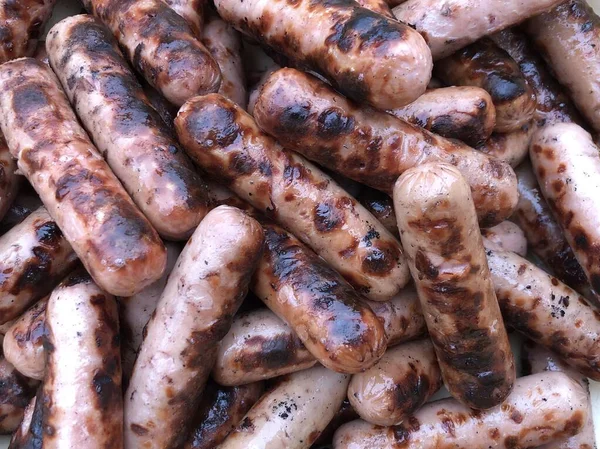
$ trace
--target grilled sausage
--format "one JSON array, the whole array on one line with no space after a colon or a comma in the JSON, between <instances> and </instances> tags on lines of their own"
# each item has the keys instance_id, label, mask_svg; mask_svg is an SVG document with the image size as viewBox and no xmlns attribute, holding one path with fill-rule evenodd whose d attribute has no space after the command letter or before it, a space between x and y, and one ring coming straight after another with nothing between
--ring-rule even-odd
<instances>
[{"instance_id":1,"label":"grilled sausage","mask_svg":"<svg viewBox=\"0 0 600 449\"><path fill-rule=\"evenodd\" d=\"M489 139L482 144L477 146L476 149L490 156L505 162L509 164L513 168L519 166L528 155L529 145L532 136L536 129L535 123L531 122L521 127L519 130L508 133L493 133Z\"/></svg>"},{"instance_id":2,"label":"grilled sausage","mask_svg":"<svg viewBox=\"0 0 600 449\"><path fill-rule=\"evenodd\" d=\"M373 12L392 19L395 20L389 5L387 4L386 0L356 0L359 5L363 8L367 9Z\"/></svg>"},{"instance_id":3,"label":"grilled sausage","mask_svg":"<svg viewBox=\"0 0 600 449\"><path fill-rule=\"evenodd\" d=\"M502 402L511 391L515 376L514 360L490 276L469 187L456 168L447 164L429 163L409 170L400 177L394 188L394 202L401 237L420 299L428 329L438 357L444 381L451 394L462 403L477 409L488 409Z\"/></svg>"},{"instance_id":4,"label":"grilled sausage","mask_svg":"<svg viewBox=\"0 0 600 449\"><path fill-rule=\"evenodd\" d=\"M514 390L502 405L486 411L472 410L452 399L446 399L427 404L399 426L381 427L361 421L355 421L342 426L334 436L334 449L365 449L369 448L390 449L402 448L411 449L428 449L451 447L456 449L485 448L491 447L502 449L537 447L550 440L555 440L577 434L582 428L587 418L587 399L582 387L563 373L544 373L516 379Z\"/></svg>"},{"instance_id":5,"label":"grilled sausage","mask_svg":"<svg viewBox=\"0 0 600 449\"><path fill-rule=\"evenodd\" d=\"M80 15L64 19L52 28L47 37L47 47L51 64L80 119L96 145L139 208L162 237L177 240L187 239L208 211L204 186L194 167L144 95L143 90L130 70L109 30L92 16Z\"/></svg>"},{"instance_id":6,"label":"grilled sausage","mask_svg":"<svg viewBox=\"0 0 600 449\"><path fill-rule=\"evenodd\" d=\"M402 345L388 350L377 364L365 372L353 375L348 388L348 398L352 406L362 419L373 424L384 426L399 424L429 400L442 386L442 379L432 342L428 339Z\"/></svg>"},{"instance_id":7,"label":"grilled sausage","mask_svg":"<svg viewBox=\"0 0 600 449\"><path fill-rule=\"evenodd\" d=\"M20 424L13 434L8 449L20 449L41 447L41 433L38 435L39 437L37 446L32 444L33 432L35 430L41 430L41 406L36 408L37 400L35 395L26 407ZM37 409L37 415L33 416ZM39 387L38 391L42 389Z\"/></svg>"},{"instance_id":8,"label":"grilled sausage","mask_svg":"<svg viewBox=\"0 0 600 449\"><path fill-rule=\"evenodd\" d=\"M41 207L0 238L0 271L4 273L0 286L0 324L18 317L34 302L50 292L74 266L76 262L76 256L54 220L49 215L45 208Z\"/></svg>"},{"instance_id":9,"label":"grilled sausage","mask_svg":"<svg viewBox=\"0 0 600 449\"><path fill-rule=\"evenodd\" d=\"M382 192L372 188L364 186L356 198L393 236L399 237L399 236L392 198Z\"/></svg>"},{"instance_id":10,"label":"grilled sausage","mask_svg":"<svg viewBox=\"0 0 600 449\"><path fill-rule=\"evenodd\" d=\"M138 82L139 80L149 102L159 115L169 130L174 133L174 119L177 114L178 108L166 100L155 88L150 85L142 78L138 76Z\"/></svg>"},{"instance_id":11,"label":"grilled sausage","mask_svg":"<svg viewBox=\"0 0 600 449\"><path fill-rule=\"evenodd\" d=\"M311 447L311 449L316 448L321 448L324 446L330 449L333 436L338 428L347 423L355 420L359 418L358 414L356 412L352 407L346 398L337 412L327 426L321 433L318 438Z\"/></svg>"},{"instance_id":12,"label":"grilled sausage","mask_svg":"<svg viewBox=\"0 0 600 449\"><path fill-rule=\"evenodd\" d=\"M165 249L158 235L134 204L79 124L56 78L48 67L34 59L27 58L0 65L0 124L12 154L18 161L19 170L25 175L39 194L49 213L56 222L88 271L102 288L111 293L123 296L131 296L159 278L164 270L166 258Z\"/></svg>"},{"instance_id":13,"label":"grilled sausage","mask_svg":"<svg viewBox=\"0 0 600 449\"><path fill-rule=\"evenodd\" d=\"M283 69L273 74L262 88L254 110L255 119L261 128L275 137L284 147L300 152L309 159L367 185L391 194L393 184L399 175L411 167L430 161L443 161L456 165L469 182L481 222L486 226L496 224L509 216L517 202L516 179L509 166L461 144L438 137L386 114L353 104L334 91L330 87L314 78L292 69Z\"/></svg>"},{"instance_id":14,"label":"grilled sausage","mask_svg":"<svg viewBox=\"0 0 600 449\"><path fill-rule=\"evenodd\" d=\"M367 211L320 170L297 155L283 149L273 140L259 130L252 117L232 102L219 95L214 94L190 100L180 111L176 119L178 137L190 156L207 172L218 178L243 199L284 226L314 250L342 275L361 293L374 300L388 300L410 280L399 242Z\"/></svg>"},{"instance_id":15,"label":"grilled sausage","mask_svg":"<svg viewBox=\"0 0 600 449\"><path fill-rule=\"evenodd\" d=\"M9 149L4 138L0 131L0 220L2 220L14 201L18 193L22 177L16 174L17 166L16 162L12 157Z\"/></svg>"},{"instance_id":16,"label":"grilled sausage","mask_svg":"<svg viewBox=\"0 0 600 449\"><path fill-rule=\"evenodd\" d=\"M518 225L509 221L505 221L494 227L480 230L483 237L497 245L504 251L511 251L523 257L525 257L527 253L527 242L524 233Z\"/></svg>"},{"instance_id":17,"label":"grilled sausage","mask_svg":"<svg viewBox=\"0 0 600 449\"><path fill-rule=\"evenodd\" d=\"M499 31L521 22L529 17L539 14L559 4L562 0L532 0L525 2L521 0L503 0L491 2L487 0L448 0L441 2L437 0L408 0L393 9L393 13L398 20L408 24L413 27L422 34L430 46L434 60L443 58L489 34Z\"/></svg>"},{"instance_id":18,"label":"grilled sausage","mask_svg":"<svg viewBox=\"0 0 600 449\"><path fill-rule=\"evenodd\" d=\"M415 101L406 106L388 111L393 115L410 123L424 128L443 137L457 139L471 146L476 146L486 141L490 136L496 124L496 110L489 94L485 90L478 87L465 86L445 87L428 90Z\"/></svg>"},{"instance_id":19,"label":"grilled sausage","mask_svg":"<svg viewBox=\"0 0 600 449\"><path fill-rule=\"evenodd\" d=\"M179 15L183 17L193 32L195 36L200 37L202 34L204 27L204 14L205 0L162 0Z\"/></svg>"},{"instance_id":20,"label":"grilled sausage","mask_svg":"<svg viewBox=\"0 0 600 449\"><path fill-rule=\"evenodd\" d=\"M232 318L245 295L251 275L260 256L263 243L263 234L259 224L239 210L228 206L220 206L209 213L197 228L178 259L147 328L147 334L142 344L125 397L125 446L131 448L140 447L161 449L178 447L185 442L190 414L196 409L216 356L218 344L230 328Z\"/></svg>"},{"instance_id":21,"label":"grilled sausage","mask_svg":"<svg viewBox=\"0 0 600 449\"><path fill-rule=\"evenodd\" d=\"M21 187L15 199L0 222L0 235L3 235L11 229L23 221L32 213L42 205L40 198L31 187L28 183L22 182Z\"/></svg>"},{"instance_id":22,"label":"grilled sausage","mask_svg":"<svg viewBox=\"0 0 600 449\"><path fill-rule=\"evenodd\" d=\"M94 14L111 29L133 67L170 102L179 106L193 96L217 91L222 80L218 66L206 48L195 37L190 27L184 19L161 0L83 0L83 4L89 12Z\"/></svg>"},{"instance_id":23,"label":"grilled sausage","mask_svg":"<svg viewBox=\"0 0 600 449\"><path fill-rule=\"evenodd\" d=\"M216 0L215 5L220 16L239 30L290 59L293 66L305 66L324 76L343 94L360 102L366 102L380 109L391 109L403 106L417 99L425 90L431 76L432 64L430 52L424 39L410 27L361 7L354 0L319 1L299 0L292 2L261 2L257 0Z\"/></svg>"},{"instance_id":24,"label":"grilled sausage","mask_svg":"<svg viewBox=\"0 0 600 449\"><path fill-rule=\"evenodd\" d=\"M345 396L349 380L349 376L332 372L321 366L286 376L277 386L267 393L256 403L237 427L218 448L221 449L265 448L274 449L302 449L309 448L339 409Z\"/></svg>"},{"instance_id":25,"label":"grilled sausage","mask_svg":"<svg viewBox=\"0 0 600 449\"><path fill-rule=\"evenodd\" d=\"M123 412L118 313L115 299L101 290L84 270L79 270L71 274L53 291L48 302L46 313L47 362L41 395L37 400L43 404L42 420L43 428L42 447L46 449L73 448L99 449L108 447L116 449L123 449Z\"/></svg>"}]
</instances>

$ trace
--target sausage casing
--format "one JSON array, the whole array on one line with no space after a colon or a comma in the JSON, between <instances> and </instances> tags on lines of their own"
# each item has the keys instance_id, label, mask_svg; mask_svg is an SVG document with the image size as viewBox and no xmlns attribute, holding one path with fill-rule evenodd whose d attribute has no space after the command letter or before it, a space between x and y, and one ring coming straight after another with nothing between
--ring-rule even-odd
<instances>
[{"instance_id":1,"label":"sausage casing","mask_svg":"<svg viewBox=\"0 0 600 449\"><path fill-rule=\"evenodd\" d=\"M178 14L185 19L196 37L201 37L204 25L204 14L205 0L162 0L172 9Z\"/></svg>"},{"instance_id":2,"label":"sausage casing","mask_svg":"<svg viewBox=\"0 0 600 449\"><path fill-rule=\"evenodd\" d=\"M506 251L511 251L523 257L525 257L527 253L527 241L523 232L516 223L505 221L491 228L481 229L482 236L496 244Z\"/></svg>"}]
</instances>

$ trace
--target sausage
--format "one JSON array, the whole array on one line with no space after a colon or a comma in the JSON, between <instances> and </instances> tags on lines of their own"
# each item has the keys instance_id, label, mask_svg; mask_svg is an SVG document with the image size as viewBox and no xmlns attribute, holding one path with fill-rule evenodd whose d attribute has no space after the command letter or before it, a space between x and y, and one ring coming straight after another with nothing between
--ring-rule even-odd
<instances>
[{"instance_id":1,"label":"sausage","mask_svg":"<svg viewBox=\"0 0 600 449\"><path fill-rule=\"evenodd\" d=\"M477 146L476 149L491 157L493 157L507 163L514 168L520 165L527 156L532 135L533 135L537 128L533 122L524 125L516 131L505 133L493 133L487 141Z\"/></svg>"},{"instance_id":2,"label":"sausage","mask_svg":"<svg viewBox=\"0 0 600 449\"><path fill-rule=\"evenodd\" d=\"M442 378L434 349L430 340L426 339L398 346L387 351L377 364L365 372L353 375L348 388L348 399L361 418L373 424L384 426L399 424L427 402L442 386Z\"/></svg>"},{"instance_id":3,"label":"sausage","mask_svg":"<svg viewBox=\"0 0 600 449\"><path fill-rule=\"evenodd\" d=\"M37 430L41 430L41 407L36 407L36 396L34 396L25 408L22 419L18 427L14 432L12 436L8 447L11 449L24 449L28 447L41 447L41 431L38 436L40 437L37 446L33 445L31 441L34 428L37 427ZM37 415L34 416L35 410L37 410Z\"/></svg>"},{"instance_id":4,"label":"sausage","mask_svg":"<svg viewBox=\"0 0 600 449\"><path fill-rule=\"evenodd\" d=\"M525 30L531 39L537 50L548 63L552 69L553 73L589 123L596 131L600 131L600 87L597 82L600 77L600 19L594 12L591 6L584 0L572 0L560 3L552 10L533 18L526 23Z\"/></svg>"},{"instance_id":5,"label":"sausage","mask_svg":"<svg viewBox=\"0 0 600 449\"><path fill-rule=\"evenodd\" d=\"M469 187L456 168L444 163L429 163L410 169L399 178L394 189L394 202L401 238L421 303L429 332L438 357L443 379L451 394L462 403L476 409L488 409L501 403L511 391L515 376L514 360L490 276Z\"/></svg>"},{"instance_id":6,"label":"sausage","mask_svg":"<svg viewBox=\"0 0 600 449\"><path fill-rule=\"evenodd\" d=\"M166 100L155 88L150 85L142 78L138 77L140 83L148 100L170 131L174 134L174 119L177 114L178 108Z\"/></svg>"},{"instance_id":7,"label":"sausage","mask_svg":"<svg viewBox=\"0 0 600 449\"><path fill-rule=\"evenodd\" d=\"M393 236L399 237L399 236L392 198L378 190L364 186L356 198Z\"/></svg>"},{"instance_id":8,"label":"sausage","mask_svg":"<svg viewBox=\"0 0 600 449\"><path fill-rule=\"evenodd\" d=\"M392 13L391 9L386 0L355 0L361 7L388 18L395 20L395 18Z\"/></svg>"},{"instance_id":9,"label":"sausage","mask_svg":"<svg viewBox=\"0 0 600 449\"><path fill-rule=\"evenodd\" d=\"M506 219L511 213L517 201L516 178L509 165L492 159L460 143L449 141L383 113L351 103L326 85L307 75L292 69L282 69L271 76L262 89L254 109L254 116L260 127L273 136L286 148L301 152L305 157L357 181L390 194L397 177L411 167L430 161L444 161L457 166L471 186L479 218L483 226L490 226Z\"/></svg>"},{"instance_id":10,"label":"sausage","mask_svg":"<svg viewBox=\"0 0 600 449\"><path fill-rule=\"evenodd\" d=\"M22 177L16 174L17 168L17 163L12 157L9 149L1 132L0 133L0 220L2 220L10 208L18 193Z\"/></svg>"},{"instance_id":11,"label":"sausage","mask_svg":"<svg viewBox=\"0 0 600 449\"><path fill-rule=\"evenodd\" d=\"M410 25L423 35L431 50L434 60L439 60L476 41L485 36L504 29L521 22L529 17L537 15L559 4L565 0L530 0L526 2L519 0L505 0L490 2L486 0L448 0L441 2L437 0L409 0L392 9L396 19Z\"/></svg>"},{"instance_id":12,"label":"sausage","mask_svg":"<svg viewBox=\"0 0 600 449\"><path fill-rule=\"evenodd\" d=\"M185 20L191 29L195 36L200 37L204 29L204 14L205 0L162 0L172 9Z\"/></svg>"},{"instance_id":13,"label":"sausage","mask_svg":"<svg viewBox=\"0 0 600 449\"><path fill-rule=\"evenodd\" d=\"M356 412L352 407L346 398L337 412L327 426L321 433L318 438L311 447L311 449L325 447L330 449L333 436L338 428L347 423L355 420L359 418L358 414Z\"/></svg>"},{"instance_id":14,"label":"sausage","mask_svg":"<svg viewBox=\"0 0 600 449\"><path fill-rule=\"evenodd\" d=\"M0 235L3 235L15 226L19 224L42 205L42 203L39 197L31 187L29 184L22 182L21 187L16 197L0 222Z\"/></svg>"},{"instance_id":15,"label":"sausage","mask_svg":"<svg viewBox=\"0 0 600 449\"><path fill-rule=\"evenodd\" d=\"M79 270L68 276L50 295L46 312L47 363L41 394L37 399L43 404L42 419L43 428L42 447L48 449L75 447L90 449L110 448L123 449L123 411L118 314L117 305L114 297L102 291L85 271Z\"/></svg>"},{"instance_id":16,"label":"sausage","mask_svg":"<svg viewBox=\"0 0 600 449\"><path fill-rule=\"evenodd\" d=\"M49 66L50 66L50 63L48 58L48 54L46 50L46 42L44 41L39 41L34 52L33 57L39 61Z\"/></svg>"},{"instance_id":17,"label":"sausage","mask_svg":"<svg viewBox=\"0 0 600 449\"><path fill-rule=\"evenodd\" d=\"M361 7L353 0L330 0L317 2L309 0L299 0L292 2L261 2L257 0L216 0L215 5L220 16L241 32L290 59L292 66L305 67L324 76L343 94L359 102L366 102L380 109L391 109L403 106L417 99L425 90L431 76L432 66L431 53L425 41L419 34L406 25Z\"/></svg>"},{"instance_id":18,"label":"sausage","mask_svg":"<svg viewBox=\"0 0 600 449\"><path fill-rule=\"evenodd\" d=\"M274 65L266 69L262 74L258 81L254 85L250 91L248 104L247 111L250 115L254 115L254 105L255 105L263 85L267 82L271 74L281 69L280 65L274 64Z\"/></svg>"},{"instance_id":19,"label":"sausage","mask_svg":"<svg viewBox=\"0 0 600 449\"><path fill-rule=\"evenodd\" d=\"M191 28L184 19L161 0L83 0L82 2L87 10L97 16L112 31L132 66L171 103L180 106L188 99L194 96L218 91L221 81L221 75L218 66L206 48L195 37Z\"/></svg>"},{"instance_id":20,"label":"sausage","mask_svg":"<svg viewBox=\"0 0 600 449\"><path fill-rule=\"evenodd\" d=\"M233 387L223 387L209 381L201 403L193 419L192 431L183 448L188 449L212 449L218 446L227 436L239 424L250 409L259 399L263 391L263 384L259 382Z\"/></svg>"},{"instance_id":21,"label":"sausage","mask_svg":"<svg viewBox=\"0 0 600 449\"><path fill-rule=\"evenodd\" d=\"M478 41L458 51L445 59L436 62L436 75L450 85L462 85L479 87L485 89L490 95L496 110L496 120L495 131L503 133L516 131L532 119L536 108L536 96L521 72L517 63L503 50L494 44L491 40L486 38Z\"/></svg>"},{"instance_id":22,"label":"sausage","mask_svg":"<svg viewBox=\"0 0 600 449\"><path fill-rule=\"evenodd\" d=\"M0 65L0 124L14 158L18 159L19 170L28 178L65 237L100 287L113 294L131 296L159 278L164 270L166 251L158 235L134 204L79 124L55 76L49 68L36 60L27 58Z\"/></svg>"},{"instance_id":23,"label":"sausage","mask_svg":"<svg viewBox=\"0 0 600 449\"><path fill-rule=\"evenodd\" d=\"M0 0L0 64L4 63L8 61L26 56L32 56L36 48L38 38L42 33L46 24L52 13L56 0L20 0L16 1L8 0Z\"/></svg>"},{"instance_id":24,"label":"sausage","mask_svg":"<svg viewBox=\"0 0 600 449\"><path fill-rule=\"evenodd\" d=\"M494 227L480 230L483 237L497 245L504 251L511 251L523 257L525 257L527 253L527 241L524 233L518 225L509 221L505 221Z\"/></svg>"},{"instance_id":25,"label":"sausage","mask_svg":"<svg viewBox=\"0 0 600 449\"><path fill-rule=\"evenodd\" d=\"M209 213L200 224L181 253L160 298L155 311L147 326L147 334L142 344L125 396L125 447L164 448L175 448L184 443L187 436L186 430L189 425L189 415L196 409L216 356L218 344L230 328L233 315L239 307L245 295L251 275L259 259L263 243L263 234L259 223L239 210L228 206L220 206Z\"/></svg>"},{"instance_id":26,"label":"sausage","mask_svg":"<svg viewBox=\"0 0 600 449\"><path fill-rule=\"evenodd\" d=\"M282 149L275 141L260 131L250 115L230 101L219 95L214 94L190 100L180 111L176 119L176 128L179 139L192 159L207 172L216 177L244 200L285 227L313 249L361 293L374 300L388 300L410 280L399 242L366 210L322 172L299 155Z\"/></svg>"},{"instance_id":27,"label":"sausage","mask_svg":"<svg viewBox=\"0 0 600 449\"><path fill-rule=\"evenodd\" d=\"M563 373L543 373L517 379L513 391L503 404L486 411L472 410L452 399L444 399L426 405L400 425L391 427L378 427L360 420L343 425L334 436L334 449L364 449L368 448L391 449L399 448L414 449L452 448L461 449L492 447L502 449L535 447L551 440L555 440L576 434L581 430L587 418L587 399L582 387Z\"/></svg>"},{"instance_id":28,"label":"sausage","mask_svg":"<svg viewBox=\"0 0 600 449\"><path fill-rule=\"evenodd\" d=\"M363 304L359 295L341 276L291 234L276 225L264 224L265 250L253 279L252 290L278 316L289 324L309 351L321 364L337 372L352 373L363 371L373 365L385 352L387 341L383 325L367 305Z\"/></svg>"},{"instance_id":29,"label":"sausage","mask_svg":"<svg viewBox=\"0 0 600 449\"><path fill-rule=\"evenodd\" d=\"M275 449L302 449L309 448L339 409L345 397L350 376L333 372L321 366L316 367L286 376L277 386L267 393L256 403L237 427L218 448L221 449L264 448Z\"/></svg>"},{"instance_id":30,"label":"sausage","mask_svg":"<svg viewBox=\"0 0 600 449\"><path fill-rule=\"evenodd\" d=\"M476 146L486 141L490 136L496 124L496 110L489 94L483 88L468 86L459 86L457 87L445 87L428 90L415 101L406 106L388 111L393 115L414 125L420 126L434 133L447 138L458 139L471 146Z\"/></svg>"},{"instance_id":31,"label":"sausage","mask_svg":"<svg viewBox=\"0 0 600 449\"><path fill-rule=\"evenodd\" d=\"M77 259L75 254L56 223L49 215L44 207L41 207L0 238L0 271L4 273L0 286L0 323L4 323L20 316L30 305L50 292L74 267Z\"/></svg>"}]
</instances>

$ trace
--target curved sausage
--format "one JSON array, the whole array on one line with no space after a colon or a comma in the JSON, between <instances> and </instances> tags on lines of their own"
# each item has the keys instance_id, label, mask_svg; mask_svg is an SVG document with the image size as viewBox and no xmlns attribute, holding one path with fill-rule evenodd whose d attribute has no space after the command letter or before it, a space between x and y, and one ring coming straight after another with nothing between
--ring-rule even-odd
<instances>
[{"instance_id":1,"label":"curved sausage","mask_svg":"<svg viewBox=\"0 0 600 449\"><path fill-rule=\"evenodd\" d=\"M47 209L86 268L102 288L113 294L131 296L159 278L164 270L166 258L165 249L158 235L134 204L79 124L55 76L49 68L36 60L27 58L0 65L0 123L13 157L17 158L19 170L26 176L40 196Z\"/></svg>"},{"instance_id":2,"label":"curved sausage","mask_svg":"<svg viewBox=\"0 0 600 449\"><path fill-rule=\"evenodd\" d=\"M22 222L32 213L40 207L42 203L39 197L31 187L29 184L23 182L19 191L15 199L0 222L0 235L4 235L8 231Z\"/></svg>"},{"instance_id":3,"label":"curved sausage","mask_svg":"<svg viewBox=\"0 0 600 449\"><path fill-rule=\"evenodd\" d=\"M50 295L46 312L46 345L48 349L46 368L41 394L37 399L43 405L42 418L43 430L42 445L44 449L72 448L101 449L106 448L123 449L123 412L118 313L115 299L101 290L84 270L79 270L67 277Z\"/></svg>"},{"instance_id":4,"label":"curved sausage","mask_svg":"<svg viewBox=\"0 0 600 449\"><path fill-rule=\"evenodd\" d=\"M392 20L396 20L392 13L391 9L386 0L356 0L359 5L363 8L367 9L373 12L392 19Z\"/></svg>"},{"instance_id":5,"label":"curved sausage","mask_svg":"<svg viewBox=\"0 0 600 449\"><path fill-rule=\"evenodd\" d=\"M262 2L258 0L216 0L215 5L220 16L240 31L290 59L293 66L304 66L324 76L343 94L360 102L366 102L380 109L391 109L403 106L417 99L425 90L431 76L432 64L430 52L424 39L416 32L404 24L361 7L353 0L329 0L325 1L297 0L293 2Z\"/></svg>"},{"instance_id":6,"label":"curved sausage","mask_svg":"<svg viewBox=\"0 0 600 449\"><path fill-rule=\"evenodd\" d=\"M427 404L399 426L381 427L361 421L355 421L342 426L334 437L334 449L365 449L369 448L390 449L432 449L445 448L464 449L492 447L502 449L537 447L550 440L555 440L576 434L582 429L587 417L587 399L582 387L563 373L544 373L517 379L513 391L503 404L486 411L472 410L452 399L446 399Z\"/></svg>"},{"instance_id":7,"label":"curved sausage","mask_svg":"<svg viewBox=\"0 0 600 449\"><path fill-rule=\"evenodd\" d=\"M194 96L218 91L221 81L221 75L218 66L206 48L197 40L185 19L173 10L162 0L83 0L84 7L108 26L119 42L132 66L171 103L180 106L188 99Z\"/></svg>"},{"instance_id":8,"label":"curved sausage","mask_svg":"<svg viewBox=\"0 0 600 449\"><path fill-rule=\"evenodd\" d=\"M194 167L144 95L143 90L130 70L109 30L92 16L80 15L66 18L54 26L48 33L47 44L50 62L74 108L93 141L136 204L163 238L183 240L188 238L208 211L205 187Z\"/></svg>"},{"instance_id":9,"label":"curved sausage","mask_svg":"<svg viewBox=\"0 0 600 449\"><path fill-rule=\"evenodd\" d=\"M16 174L17 168L17 163L12 157L9 149L1 132L0 133L0 220L2 220L10 208L18 193L22 177Z\"/></svg>"},{"instance_id":10,"label":"curved sausage","mask_svg":"<svg viewBox=\"0 0 600 449\"><path fill-rule=\"evenodd\" d=\"M250 278L259 258L263 244L263 234L259 223L239 210L228 206L220 206L210 212L199 225L179 257L150 321L125 396L125 445L130 448L139 447L160 449L178 447L185 442L190 414L196 409L216 356L218 344L230 328L232 318L244 298Z\"/></svg>"},{"instance_id":11,"label":"curved sausage","mask_svg":"<svg viewBox=\"0 0 600 449\"><path fill-rule=\"evenodd\" d=\"M0 284L0 324L18 317L34 302L50 292L74 267L77 259L75 254L56 223L49 215L44 207L41 207L0 238L0 270L3 274Z\"/></svg>"},{"instance_id":12,"label":"curved sausage","mask_svg":"<svg viewBox=\"0 0 600 449\"><path fill-rule=\"evenodd\" d=\"M491 2L487 0L447 0L442 2L438 0L408 0L393 9L393 13L398 20L408 24L422 34L430 47L434 60L443 58L489 34L499 31L521 22L529 17L539 14L555 6L565 0L530 0L526 2L519 0L503 0Z\"/></svg>"},{"instance_id":13,"label":"curved sausage","mask_svg":"<svg viewBox=\"0 0 600 449\"><path fill-rule=\"evenodd\" d=\"M511 251L523 257L525 257L527 253L527 241L524 233L518 225L509 221L505 221L494 227L485 229L481 229L481 235L498 246L506 251Z\"/></svg>"},{"instance_id":14,"label":"curved sausage","mask_svg":"<svg viewBox=\"0 0 600 449\"><path fill-rule=\"evenodd\" d=\"M204 29L204 9L206 1L204 0L162 0L179 15L185 19L195 36L200 37Z\"/></svg>"},{"instance_id":15,"label":"curved sausage","mask_svg":"<svg viewBox=\"0 0 600 449\"><path fill-rule=\"evenodd\" d=\"M355 198L394 236L399 237L399 233L396 220L395 213L393 207L393 201L391 197L384 193L375 189L365 186L364 185L360 192Z\"/></svg>"},{"instance_id":16,"label":"curved sausage","mask_svg":"<svg viewBox=\"0 0 600 449\"><path fill-rule=\"evenodd\" d=\"M496 124L496 110L489 93L480 87L466 86L445 87L428 90L415 101L406 106L388 111L396 117L446 138L458 139L471 146L476 146L486 141L492 133Z\"/></svg>"},{"instance_id":17,"label":"curved sausage","mask_svg":"<svg viewBox=\"0 0 600 449\"><path fill-rule=\"evenodd\" d=\"M251 116L221 95L213 95L195 98L182 107L176 119L178 137L190 156L206 171L217 177L244 200L288 229L314 250L342 275L361 293L374 300L388 300L410 280L399 242L369 213L325 174L300 156L285 150L272 139L260 131Z\"/></svg>"},{"instance_id":18,"label":"curved sausage","mask_svg":"<svg viewBox=\"0 0 600 449\"><path fill-rule=\"evenodd\" d=\"M507 163L514 168L520 165L527 156L532 135L533 135L537 128L532 121L531 122L519 128L519 130L507 133L493 133L489 139L482 144L476 147L476 149L490 156Z\"/></svg>"},{"instance_id":19,"label":"curved sausage","mask_svg":"<svg viewBox=\"0 0 600 449\"><path fill-rule=\"evenodd\" d=\"M493 225L508 218L517 202L516 179L510 167L506 164L490 158L460 143L449 141L401 121L390 115L353 104L318 80L293 69L282 69L272 75L262 88L254 109L254 116L260 127L273 136L285 147L301 153L309 159L367 185L391 194L394 183L400 174L412 167L426 162L443 161L455 165L470 183L481 225Z\"/></svg>"},{"instance_id":20,"label":"curved sausage","mask_svg":"<svg viewBox=\"0 0 600 449\"><path fill-rule=\"evenodd\" d=\"M426 403L442 386L442 379L432 342L428 339L404 344L388 350L376 365L364 372L353 375L348 388L348 399L360 417L370 423L382 426L389 426L401 423L405 419Z\"/></svg>"}]
</instances>

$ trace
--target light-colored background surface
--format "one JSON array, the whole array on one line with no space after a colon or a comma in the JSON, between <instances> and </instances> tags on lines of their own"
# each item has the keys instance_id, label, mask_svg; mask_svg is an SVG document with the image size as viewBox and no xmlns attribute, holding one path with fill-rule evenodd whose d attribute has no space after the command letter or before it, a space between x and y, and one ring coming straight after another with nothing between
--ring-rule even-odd
<instances>
[{"instance_id":1,"label":"light-colored background surface","mask_svg":"<svg viewBox=\"0 0 600 449\"><path fill-rule=\"evenodd\" d=\"M58 4L55 9L51 20L48 27L52 26L56 22L69 15L79 14L82 10L82 6L78 0L58 0ZM600 383L591 381L590 386L594 415L596 434L596 440L600 447ZM517 360L519 360L520 348L520 339L513 337L513 347ZM0 449L8 449L9 437L0 437ZM600 11L600 0L587 0L597 11ZM448 395L444 392L440 392L435 399Z\"/></svg>"}]
</instances>

